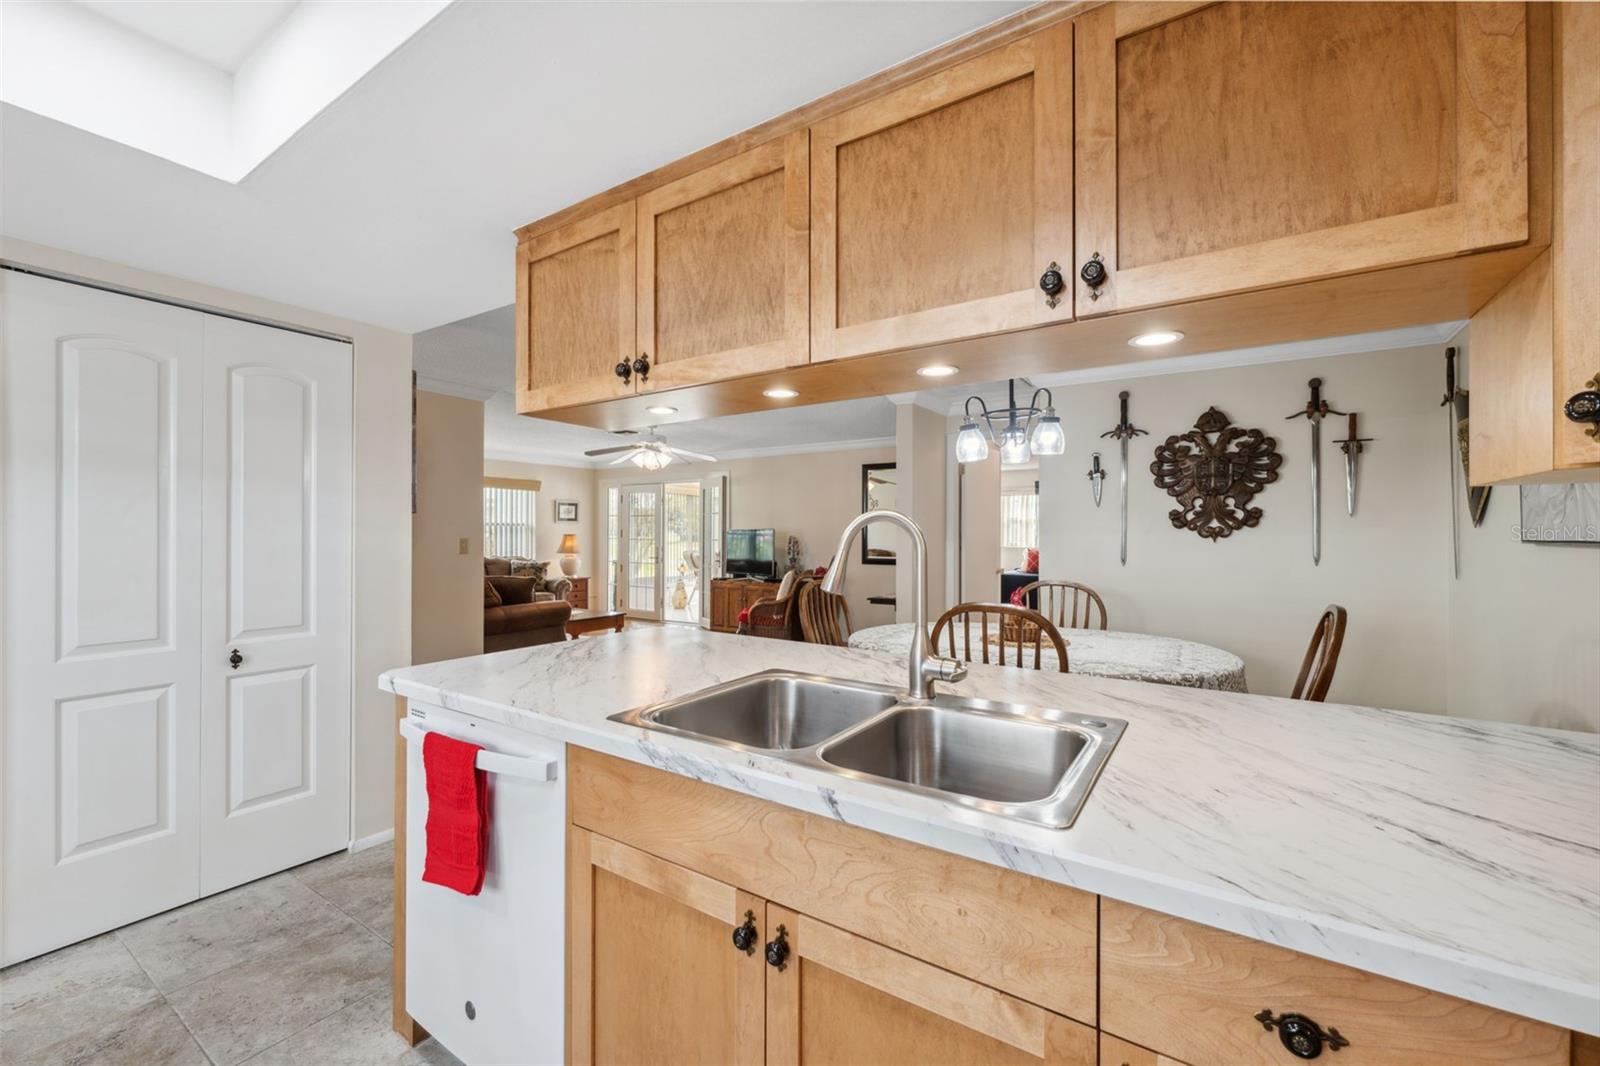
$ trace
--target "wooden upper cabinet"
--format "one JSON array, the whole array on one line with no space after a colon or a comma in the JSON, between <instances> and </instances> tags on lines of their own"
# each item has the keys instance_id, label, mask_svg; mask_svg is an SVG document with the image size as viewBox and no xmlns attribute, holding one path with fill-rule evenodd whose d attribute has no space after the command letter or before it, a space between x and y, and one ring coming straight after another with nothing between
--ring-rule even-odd
<instances>
[{"instance_id":1,"label":"wooden upper cabinet","mask_svg":"<svg viewBox=\"0 0 1600 1066\"><path fill-rule=\"evenodd\" d=\"M1222 3L1212 4L1111 4L1080 16L1075 34L1077 316L1084 317L1453 256L1465 252L1525 242L1529 237L1527 13L1521 3ZM1077 275L1096 253L1108 275L1096 289Z\"/></svg>"},{"instance_id":2,"label":"wooden upper cabinet","mask_svg":"<svg viewBox=\"0 0 1600 1066\"><path fill-rule=\"evenodd\" d=\"M811 356L814 362L1018 329L1072 317L1070 280L1053 308L1040 288L1040 277L1054 260L1070 278L1072 185L1071 23L1063 22L818 122L812 129L811 246L812 291Z\"/></svg>"},{"instance_id":3,"label":"wooden upper cabinet","mask_svg":"<svg viewBox=\"0 0 1600 1066\"><path fill-rule=\"evenodd\" d=\"M758 1064L763 1060L765 967L760 950L760 927L750 952L737 950L731 936L748 910L759 924L766 903L727 885L575 826L570 830L568 862L569 953L568 1062L580 1066L594 1063L661 1064L668 1066L687 1063Z\"/></svg>"},{"instance_id":4,"label":"wooden upper cabinet","mask_svg":"<svg viewBox=\"0 0 1600 1066\"><path fill-rule=\"evenodd\" d=\"M517 250L516 306L518 411L528 412L631 395L635 387L614 374L617 363L634 359L635 321L635 204L631 201L521 242Z\"/></svg>"},{"instance_id":5,"label":"wooden upper cabinet","mask_svg":"<svg viewBox=\"0 0 1600 1066\"><path fill-rule=\"evenodd\" d=\"M672 388L780 369L808 361L809 152L807 131L800 130L644 194L638 201L638 354L647 355L652 366L640 389Z\"/></svg>"},{"instance_id":6,"label":"wooden upper cabinet","mask_svg":"<svg viewBox=\"0 0 1600 1066\"><path fill-rule=\"evenodd\" d=\"M771 942L782 927L787 955L781 969L770 969L767 977L766 1060L769 1066L798 1066L809 1063L1023 1064L1028 1063L1092 1066L1098 1061L1094 1029L823 922L769 903L766 909L766 934Z\"/></svg>"}]
</instances>

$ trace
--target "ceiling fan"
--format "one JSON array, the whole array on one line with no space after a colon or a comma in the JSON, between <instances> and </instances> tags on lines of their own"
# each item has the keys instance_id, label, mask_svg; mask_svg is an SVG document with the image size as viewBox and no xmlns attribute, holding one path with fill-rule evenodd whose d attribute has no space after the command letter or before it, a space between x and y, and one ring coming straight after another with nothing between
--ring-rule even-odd
<instances>
[{"instance_id":1,"label":"ceiling fan","mask_svg":"<svg viewBox=\"0 0 1600 1066\"><path fill-rule=\"evenodd\" d=\"M618 456L608 465L618 465L629 460L645 471L656 471L665 468L676 458L692 461L715 462L714 456L669 446L652 425L644 439L623 445L584 451L586 456L595 457L614 454Z\"/></svg>"}]
</instances>

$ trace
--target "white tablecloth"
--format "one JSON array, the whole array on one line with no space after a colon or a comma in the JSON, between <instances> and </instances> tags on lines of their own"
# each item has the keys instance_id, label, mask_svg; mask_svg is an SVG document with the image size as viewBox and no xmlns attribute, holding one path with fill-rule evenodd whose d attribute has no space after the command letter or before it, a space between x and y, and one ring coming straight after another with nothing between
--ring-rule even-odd
<instances>
[{"instance_id":1,"label":"white tablecloth","mask_svg":"<svg viewBox=\"0 0 1600 1066\"><path fill-rule=\"evenodd\" d=\"M1073 673L1236 692L1246 692L1244 663L1238 656L1213 646L1167 637L1107 630L1062 628L1058 631L1067 643L1069 672ZM865 628L850 635L848 647L907 654L912 636L912 624L902 623ZM1047 643L1040 659L1043 670L1058 670L1055 652ZM1025 649L1023 661L1032 667L1032 646ZM1014 664L1015 646L1007 643L1008 659ZM998 647L990 646L991 662L998 658ZM982 661L975 642L972 650L974 661ZM943 655L948 648L945 637L938 652ZM959 631L956 646L962 647Z\"/></svg>"}]
</instances>

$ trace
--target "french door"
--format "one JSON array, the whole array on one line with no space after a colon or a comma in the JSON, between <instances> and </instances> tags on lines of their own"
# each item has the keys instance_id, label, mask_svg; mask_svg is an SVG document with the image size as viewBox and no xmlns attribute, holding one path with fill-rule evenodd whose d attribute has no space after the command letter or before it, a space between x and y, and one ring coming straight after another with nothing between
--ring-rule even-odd
<instances>
[{"instance_id":1,"label":"french door","mask_svg":"<svg viewBox=\"0 0 1600 1066\"><path fill-rule=\"evenodd\" d=\"M704 625L709 618L709 580L721 574L722 542L726 504L726 476L714 475L700 478L614 486L607 491L608 602L634 618Z\"/></svg>"},{"instance_id":2,"label":"french door","mask_svg":"<svg viewBox=\"0 0 1600 1066\"><path fill-rule=\"evenodd\" d=\"M5 312L4 503L4 734L3 964L18 961L337 849L349 841L349 621L351 346L11 271L0 271Z\"/></svg>"}]
</instances>

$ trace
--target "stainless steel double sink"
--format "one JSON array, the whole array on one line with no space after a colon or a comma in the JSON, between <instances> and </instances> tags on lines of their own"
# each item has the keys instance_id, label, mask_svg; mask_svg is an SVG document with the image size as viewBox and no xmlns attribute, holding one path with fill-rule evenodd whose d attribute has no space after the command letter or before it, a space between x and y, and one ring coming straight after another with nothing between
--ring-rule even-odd
<instances>
[{"instance_id":1,"label":"stainless steel double sink","mask_svg":"<svg viewBox=\"0 0 1600 1066\"><path fill-rule=\"evenodd\" d=\"M903 692L884 686L785 671L767 671L715 686L672 701L611 716L611 720L729 748L754 752L870 783L1049 828L1070 827L1127 723L1119 719L1083 717L1052 709L941 695L929 701L907 699Z\"/></svg>"}]
</instances>

